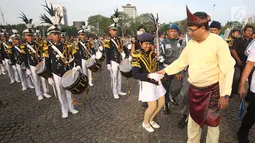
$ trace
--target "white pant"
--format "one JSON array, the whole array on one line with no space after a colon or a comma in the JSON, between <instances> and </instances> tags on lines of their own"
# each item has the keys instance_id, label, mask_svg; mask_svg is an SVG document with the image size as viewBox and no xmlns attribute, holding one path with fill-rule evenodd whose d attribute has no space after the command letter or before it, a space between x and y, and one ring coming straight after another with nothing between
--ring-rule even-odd
<instances>
[{"instance_id":1,"label":"white pant","mask_svg":"<svg viewBox=\"0 0 255 143\"><path fill-rule=\"evenodd\" d=\"M21 81L22 88L27 88L26 80L25 76L25 72L22 70L20 65L18 64L16 64L16 66L18 73L19 76Z\"/></svg>"},{"instance_id":2,"label":"white pant","mask_svg":"<svg viewBox=\"0 0 255 143\"><path fill-rule=\"evenodd\" d=\"M18 83L20 80L20 79L18 75L17 70L15 70L11 67L13 66L9 64L10 60L9 59L5 59L5 62L3 63L7 69L9 77L12 83L13 81L14 83L14 78Z\"/></svg>"},{"instance_id":3,"label":"white pant","mask_svg":"<svg viewBox=\"0 0 255 143\"><path fill-rule=\"evenodd\" d=\"M42 85L43 93L49 93L49 88L47 79L43 77L41 77L40 76Z\"/></svg>"},{"instance_id":4,"label":"white pant","mask_svg":"<svg viewBox=\"0 0 255 143\"><path fill-rule=\"evenodd\" d=\"M111 82L113 94L119 94L117 93L121 92L121 74L119 68L119 64L113 61L111 61L111 68L112 66L111 75Z\"/></svg>"},{"instance_id":5,"label":"white pant","mask_svg":"<svg viewBox=\"0 0 255 143\"><path fill-rule=\"evenodd\" d=\"M59 101L60 101L62 114L68 114L68 111L74 110L74 107L72 103L71 92L67 90L65 90L62 86L61 81L61 77L57 75L53 74L54 82L55 82L55 86Z\"/></svg>"},{"instance_id":6,"label":"white pant","mask_svg":"<svg viewBox=\"0 0 255 143\"><path fill-rule=\"evenodd\" d=\"M4 64L0 64L0 74L3 73L5 73L6 69L5 64L4 66L5 61L3 59L2 62Z\"/></svg>"},{"instance_id":7,"label":"white pant","mask_svg":"<svg viewBox=\"0 0 255 143\"><path fill-rule=\"evenodd\" d=\"M42 84L42 78L44 77L41 77L35 72L36 68L35 66L30 66L30 68L33 79L35 87L35 91L37 96L42 96L44 92L45 93L48 93L44 91L46 90L42 90L44 89L40 87L44 87L40 85Z\"/></svg>"},{"instance_id":8,"label":"white pant","mask_svg":"<svg viewBox=\"0 0 255 143\"><path fill-rule=\"evenodd\" d=\"M83 74L87 75L89 82L89 84L92 84L92 71L87 68L86 65L86 60L82 59L82 68L81 66L83 73Z\"/></svg>"},{"instance_id":9,"label":"white pant","mask_svg":"<svg viewBox=\"0 0 255 143\"><path fill-rule=\"evenodd\" d=\"M200 143L201 134L202 130L198 124L190 117L192 116L189 116L188 125L188 139L187 143ZM212 127L208 126L207 136L206 139L206 143L218 143L219 141L219 136L220 132L219 130L219 126L215 127Z\"/></svg>"}]
</instances>

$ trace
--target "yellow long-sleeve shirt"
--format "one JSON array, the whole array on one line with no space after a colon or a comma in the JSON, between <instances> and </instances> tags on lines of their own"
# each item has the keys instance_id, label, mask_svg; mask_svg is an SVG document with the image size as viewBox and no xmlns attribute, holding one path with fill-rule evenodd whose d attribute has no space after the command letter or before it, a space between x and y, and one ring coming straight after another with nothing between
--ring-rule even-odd
<instances>
[{"instance_id":1,"label":"yellow long-sleeve shirt","mask_svg":"<svg viewBox=\"0 0 255 143\"><path fill-rule=\"evenodd\" d=\"M186 66L190 66L188 71L189 75L188 81L193 85L199 87L203 87L211 85L219 81L220 91L220 96L231 95L231 89L233 80L235 60L231 56L228 45L220 36L214 34L210 34L205 41L201 43L191 40L189 42L182 52L179 58L170 65L164 69L168 75L172 75L182 71Z\"/></svg>"}]
</instances>

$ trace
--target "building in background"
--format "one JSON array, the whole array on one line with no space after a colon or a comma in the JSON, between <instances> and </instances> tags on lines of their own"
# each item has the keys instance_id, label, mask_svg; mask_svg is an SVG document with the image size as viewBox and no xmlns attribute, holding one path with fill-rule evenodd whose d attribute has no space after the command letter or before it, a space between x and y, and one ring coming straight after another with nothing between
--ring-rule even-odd
<instances>
[{"instance_id":1,"label":"building in background","mask_svg":"<svg viewBox=\"0 0 255 143\"><path fill-rule=\"evenodd\" d=\"M127 4L126 6L122 6L123 10L123 12L127 14L128 16L132 18L136 18L137 14L136 6L132 6L131 4Z\"/></svg>"},{"instance_id":2,"label":"building in background","mask_svg":"<svg viewBox=\"0 0 255 143\"><path fill-rule=\"evenodd\" d=\"M255 23L255 15L252 16L248 18L248 23L253 24Z\"/></svg>"},{"instance_id":3,"label":"building in background","mask_svg":"<svg viewBox=\"0 0 255 143\"><path fill-rule=\"evenodd\" d=\"M58 14L62 16L62 19L61 24L66 25L68 25L67 11L65 7L62 5L57 4L53 4L54 9L56 9Z\"/></svg>"},{"instance_id":4,"label":"building in background","mask_svg":"<svg viewBox=\"0 0 255 143\"><path fill-rule=\"evenodd\" d=\"M77 29L78 29L83 25L85 25L85 21L73 21L73 26Z\"/></svg>"}]
</instances>

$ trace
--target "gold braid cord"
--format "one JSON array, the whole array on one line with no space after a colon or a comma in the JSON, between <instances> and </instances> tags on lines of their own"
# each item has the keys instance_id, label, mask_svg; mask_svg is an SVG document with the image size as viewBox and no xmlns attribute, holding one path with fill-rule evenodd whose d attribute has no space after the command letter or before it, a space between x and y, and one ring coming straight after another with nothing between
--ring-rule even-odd
<instances>
[{"instance_id":1,"label":"gold braid cord","mask_svg":"<svg viewBox=\"0 0 255 143\"><path fill-rule=\"evenodd\" d=\"M80 100L82 101L75 101L74 96L75 95L72 95L72 99L73 103L72 101L73 105L86 105L84 104L87 97L87 91L85 91L82 99Z\"/></svg>"},{"instance_id":2,"label":"gold braid cord","mask_svg":"<svg viewBox=\"0 0 255 143\"><path fill-rule=\"evenodd\" d=\"M131 95L131 88L129 86L128 78L129 79L128 77L126 80L126 87L128 90L128 95Z\"/></svg>"}]
</instances>

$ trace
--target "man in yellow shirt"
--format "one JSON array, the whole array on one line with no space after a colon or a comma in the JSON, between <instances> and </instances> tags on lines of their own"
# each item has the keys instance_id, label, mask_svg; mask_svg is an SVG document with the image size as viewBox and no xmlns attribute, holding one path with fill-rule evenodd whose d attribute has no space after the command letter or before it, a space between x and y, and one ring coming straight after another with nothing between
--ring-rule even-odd
<instances>
[{"instance_id":1,"label":"man in yellow shirt","mask_svg":"<svg viewBox=\"0 0 255 143\"><path fill-rule=\"evenodd\" d=\"M229 99L233 78L235 61L231 56L227 43L219 36L215 34L210 33L208 23L210 21L210 17L206 13L202 12L197 12L193 15L186 6L187 14L187 19L188 31L192 39L188 43L182 52L179 58L170 65L157 73L161 74L165 74L172 75L182 71L185 67L189 66L188 72L189 76L188 80L190 84L189 89L189 106L190 114L188 124L188 143L199 143L200 141L202 128L206 125L208 125L207 142L214 143L218 143L219 139L219 123L220 109L225 109L228 105Z\"/></svg>"}]
</instances>

